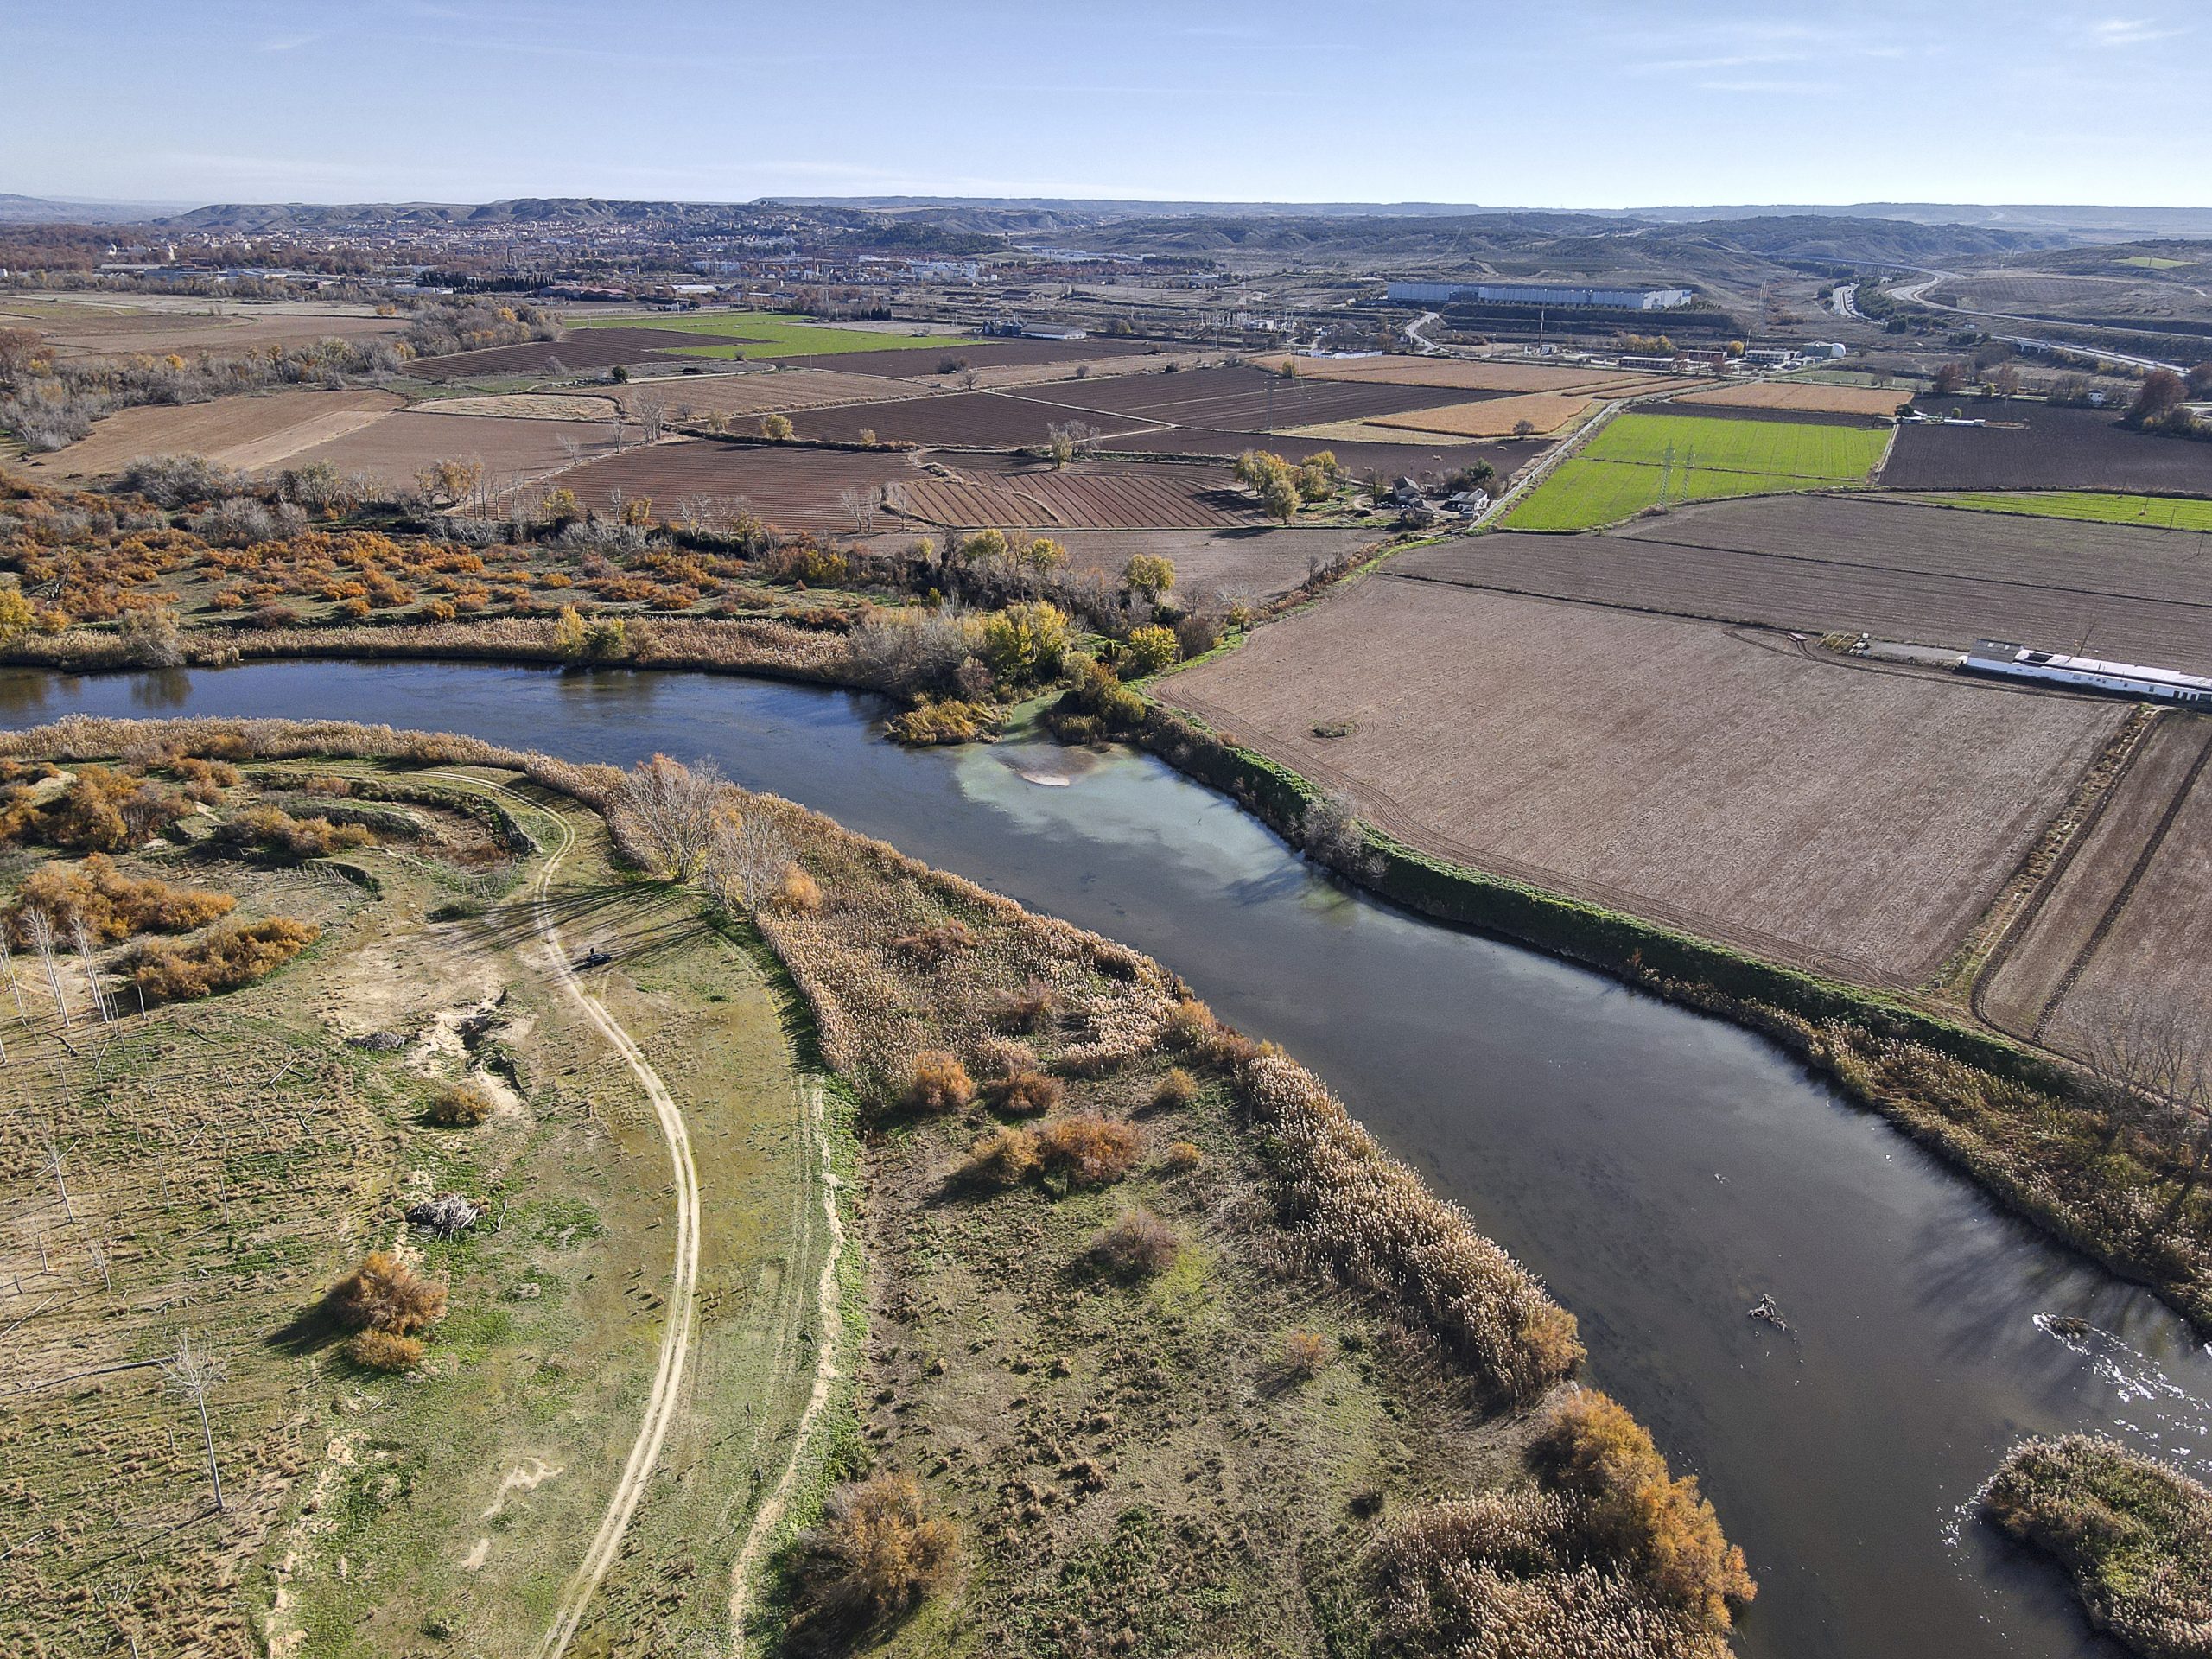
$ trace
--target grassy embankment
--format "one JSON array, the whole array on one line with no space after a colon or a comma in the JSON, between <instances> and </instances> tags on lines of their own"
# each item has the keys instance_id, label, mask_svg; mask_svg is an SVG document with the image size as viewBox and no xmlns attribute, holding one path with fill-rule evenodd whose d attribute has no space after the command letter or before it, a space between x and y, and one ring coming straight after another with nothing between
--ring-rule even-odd
<instances>
[{"instance_id":1,"label":"grassy embankment","mask_svg":"<svg viewBox=\"0 0 2212 1659\"><path fill-rule=\"evenodd\" d=\"M1679 1002L1761 1032L1967 1173L2000 1201L2124 1277L2146 1285L2202 1328L2212 1329L2212 1198L2189 1182L2189 1147L2127 1138L2081 1073L1978 1025L1969 1011L1970 982L1946 986L1943 998L1910 998L1814 976L1637 918L1441 859L1348 818L1349 831L1312 847L1307 829L1338 815L1315 811L1323 792L1295 772L1124 687L1071 694L1068 712L1084 711L1070 734L1125 735L1244 804L1279 833L1384 897L1424 914L1502 936L1604 970Z\"/></svg>"},{"instance_id":2,"label":"grassy embankment","mask_svg":"<svg viewBox=\"0 0 2212 1659\"><path fill-rule=\"evenodd\" d=\"M1927 493L1909 498L1931 505L1983 512L2057 518L2082 521L2183 531L2212 531L2212 499L2087 491Z\"/></svg>"},{"instance_id":3,"label":"grassy embankment","mask_svg":"<svg viewBox=\"0 0 2212 1659\"><path fill-rule=\"evenodd\" d=\"M1673 1482L1646 1435L1609 1402L1563 1386L1581 1355L1572 1320L1514 1262L1377 1148L1309 1073L1220 1027L1158 965L766 798L729 798L785 861L754 918L809 1005L821 1047L864 1115L867 1349L820 1455L793 1484L770 1597L753 1614L758 1633L790 1648L1055 1654L1217 1647L1319 1654L1437 1653L1507 1621L1544 1634L1532 1653L1715 1656L1747 1580L1691 1484ZM604 802L614 779L451 739L417 740L355 727L177 722L181 741L231 731L267 754L331 753L519 766ZM933 1530L926 1583L883 1567L832 1580L819 1567L857 1488L830 1482L865 1474L899 1482ZM345 1503L299 1504L302 1529L326 1567L338 1548L312 1529L328 1523L364 1552L432 1494L432 1463L344 1464ZM690 1577L643 1550L610 1580L599 1640L628 1651L626 1623L672 1599L689 1610L710 1577L711 1546ZM681 1465L639 1511L643 1535L692 1541L709 1510L702 1465ZM10 741L34 751L137 741L155 727L83 723ZM558 1427L569 1412L528 1409L527 1376L493 1390L504 1422ZM698 911L680 888L626 883L666 926ZM510 1446L516 1508L563 1490ZM317 1581L327 1606L349 1608L368 1558L355 1554L354 1578ZM434 1615L472 1633L488 1608L461 1595ZM350 1455L389 1449L397 1429L384 1417ZM728 1456L728 1408L701 1446ZM565 1348L531 1334L540 1364ZM615 902L594 884L575 907ZM456 1307L477 1293L456 1271Z\"/></svg>"},{"instance_id":4,"label":"grassy embankment","mask_svg":"<svg viewBox=\"0 0 2212 1659\"><path fill-rule=\"evenodd\" d=\"M1886 429L1835 424L1670 415L1631 411L1618 417L1555 469L1504 518L1503 528L1517 531L1578 531L1618 523L1648 509L1699 500L1865 485L1881 460L1890 435Z\"/></svg>"},{"instance_id":5,"label":"grassy embankment","mask_svg":"<svg viewBox=\"0 0 2212 1659\"><path fill-rule=\"evenodd\" d=\"M652 328L682 334L730 336L729 345L703 346L671 344L670 351L683 355L713 359L750 359L805 355L818 356L899 350L940 350L975 343L971 337L835 327L806 317L780 314L717 312L666 314L575 320L566 324L570 332L588 335L592 327Z\"/></svg>"},{"instance_id":6,"label":"grassy embankment","mask_svg":"<svg viewBox=\"0 0 2212 1659\"><path fill-rule=\"evenodd\" d=\"M78 1028L57 1032L44 976L16 960L31 1017L7 1028L8 1236L11 1376L32 1391L0 1400L8 1470L1 1647L54 1654L289 1653L512 1652L517 1630L537 1636L603 1516L655 1367L670 1271L666 1152L635 1083L546 974L524 899L560 811L583 834L551 893L560 925L613 954L594 988L643 1045L690 1120L702 1192L701 1315L687 1400L665 1441L671 1480L642 1509L582 1630L604 1651L666 1651L725 1628L726 1578L760 1489L753 1471L788 1455L823 1242L818 1138L802 1113L783 1003L753 953L662 891L617 880L591 813L549 796L544 809L470 799L471 785L340 760L265 770L251 761L165 849L115 853L122 874L236 895L229 923L282 912L321 927L308 951L251 988L171 1006L96 1027L66 966ZM393 1376L356 1362L320 1303L322 1291L371 1248L394 1245L448 1294L418 1365ZM224 1363L207 1403L227 1510L217 1514L194 1408L153 1365L187 1335ZM340 855L353 877L314 855L319 831L235 848L224 835L271 806L303 823L327 813L374 840ZM448 1191L470 1198L485 1219L451 1241L404 1224L404 1206ZM74 850L35 845L9 855L8 886L75 868ZM49 1136L66 1151L67 1205L36 1157ZM143 941L124 939L103 963L118 972ZM156 788L179 774L149 756ZM446 1110L464 1083L471 1109Z\"/></svg>"},{"instance_id":7,"label":"grassy embankment","mask_svg":"<svg viewBox=\"0 0 2212 1659\"><path fill-rule=\"evenodd\" d=\"M2071 1575L2092 1623L2150 1659L2195 1659L2212 1649L2212 1490L2113 1441L2092 1435L2028 1441L2011 1451L1983 1495L1983 1508L2007 1533L2052 1555Z\"/></svg>"}]
</instances>

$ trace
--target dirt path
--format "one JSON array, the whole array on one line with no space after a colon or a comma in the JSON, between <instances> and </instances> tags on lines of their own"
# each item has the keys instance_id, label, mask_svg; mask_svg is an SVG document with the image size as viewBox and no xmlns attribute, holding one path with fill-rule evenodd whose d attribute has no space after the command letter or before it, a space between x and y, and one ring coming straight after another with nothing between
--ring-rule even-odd
<instances>
[{"instance_id":1,"label":"dirt path","mask_svg":"<svg viewBox=\"0 0 2212 1659\"><path fill-rule=\"evenodd\" d=\"M838 1314L837 1276L846 1237L836 1201L838 1179L834 1171L824 1106L819 1084L805 1084L809 1122L821 1152L823 1206L831 1243L823 1261L817 1294L817 1364L809 1399L793 1433L791 1452L775 1485L756 1511L732 1569L729 1617L733 1659L742 1659L746 1650L744 1624L750 1581L770 1541L786 1512L801 1466L801 1456L812 1429L829 1401L836 1376L842 1321Z\"/></svg>"},{"instance_id":2,"label":"dirt path","mask_svg":"<svg viewBox=\"0 0 2212 1659\"><path fill-rule=\"evenodd\" d=\"M681 1381L694 1344L699 1244L699 1187L686 1126L672 1096L632 1039L577 979L550 909L552 875L576 844L576 832L565 817L502 785L465 774L441 774L497 792L550 816L561 834L560 844L540 871L534 897L538 932L550 956L555 977L623 1058L651 1102L671 1152L677 1204L677 1249L668 1302L670 1314L638 1436L590 1547L563 1592L552 1625L537 1648L537 1659L556 1659L566 1651L590 1599L620 1552L624 1535L651 1478L677 1408Z\"/></svg>"}]
</instances>

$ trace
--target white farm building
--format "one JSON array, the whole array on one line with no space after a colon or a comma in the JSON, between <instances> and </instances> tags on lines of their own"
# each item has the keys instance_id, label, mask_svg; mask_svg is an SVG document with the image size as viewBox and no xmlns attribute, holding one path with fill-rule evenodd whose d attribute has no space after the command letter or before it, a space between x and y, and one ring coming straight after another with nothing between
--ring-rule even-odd
<instances>
[{"instance_id":1,"label":"white farm building","mask_svg":"<svg viewBox=\"0 0 2212 1659\"><path fill-rule=\"evenodd\" d=\"M2133 696L2189 704L2212 704L2212 680L2173 671L2029 649L2012 642L1979 639L1964 658L1963 667L1973 671L2116 692Z\"/></svg>"}]
</instances>

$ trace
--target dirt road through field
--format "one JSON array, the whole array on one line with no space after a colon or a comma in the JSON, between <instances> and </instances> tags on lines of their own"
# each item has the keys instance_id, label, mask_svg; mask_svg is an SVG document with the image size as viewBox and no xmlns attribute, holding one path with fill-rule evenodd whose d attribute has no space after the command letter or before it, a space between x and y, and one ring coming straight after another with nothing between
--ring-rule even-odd
<instances>
[{"instance_id":1,"label":"dirt road through field","mask_svg":"<svg viewBox=\"0 0 2212 1659\"><path fill-rule=\"evenodd\" d=\"M639 1433L591 1546L563 1592L552 1625L536 1649L540 1659L556 1659L566 1651L591 1598L620 1553L623 1537L656 1465L677 1403L682 1377L694 1344L699 1247L699 1191L688 1131L676 1101L633 1039L579 981L551 914L550 891L553 875L576 844L576 833L565 817L502 785L463 773L439 774L496 792L550 817L560 834L559 845L540 870L534 896L538 934L548 950L554 976L623 1058L652 1103L671 1157L677 1209L677 1247L668 1302L669 1316Z\"/></svg>"}]
</instances>

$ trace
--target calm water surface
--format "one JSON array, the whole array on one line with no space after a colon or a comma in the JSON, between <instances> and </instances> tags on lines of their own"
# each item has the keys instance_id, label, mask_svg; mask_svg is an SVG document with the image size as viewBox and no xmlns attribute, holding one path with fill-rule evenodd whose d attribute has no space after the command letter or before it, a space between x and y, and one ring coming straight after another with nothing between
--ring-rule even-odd
<instances>
[{"instance_id":1,"label":"calm water surface","mask_svg":"<svg viewBox=\"0 0 2212 1659\"><path fill-rule=\"evenodd\" d=\"M741 784L786 795L916 855L1158 956L1236 1026L1281 1042L1322 1073L1376 1133L1542 1275L1582 1322L1594 1378L1646 1420L1678 1465L1696 1471L1761 1582L1739 1645L1758 1659L2118 1654L2086 1628L2060 1581L1966 1513L2003 1448L2023 1433L2101 1427L2212 1474L2212 1361L2161 1307L2010 1220L1910 1144L1751 1036L1526 951L1408 918L1321 881L1250 818L1148 758L1025 745L911 753L879 741L871 702L836 692L678 673L574 676L466 664L285 664L93 678L0 670L0 722L28 726L69 714L327 716L454 731L586 760L712 756ZM1777 1298L1787 1332L1744 1316L1762 1294ZM2062 1339L2039 1320L2080 1317L2094 1331Z\"/></svg>"}]
</instances>

